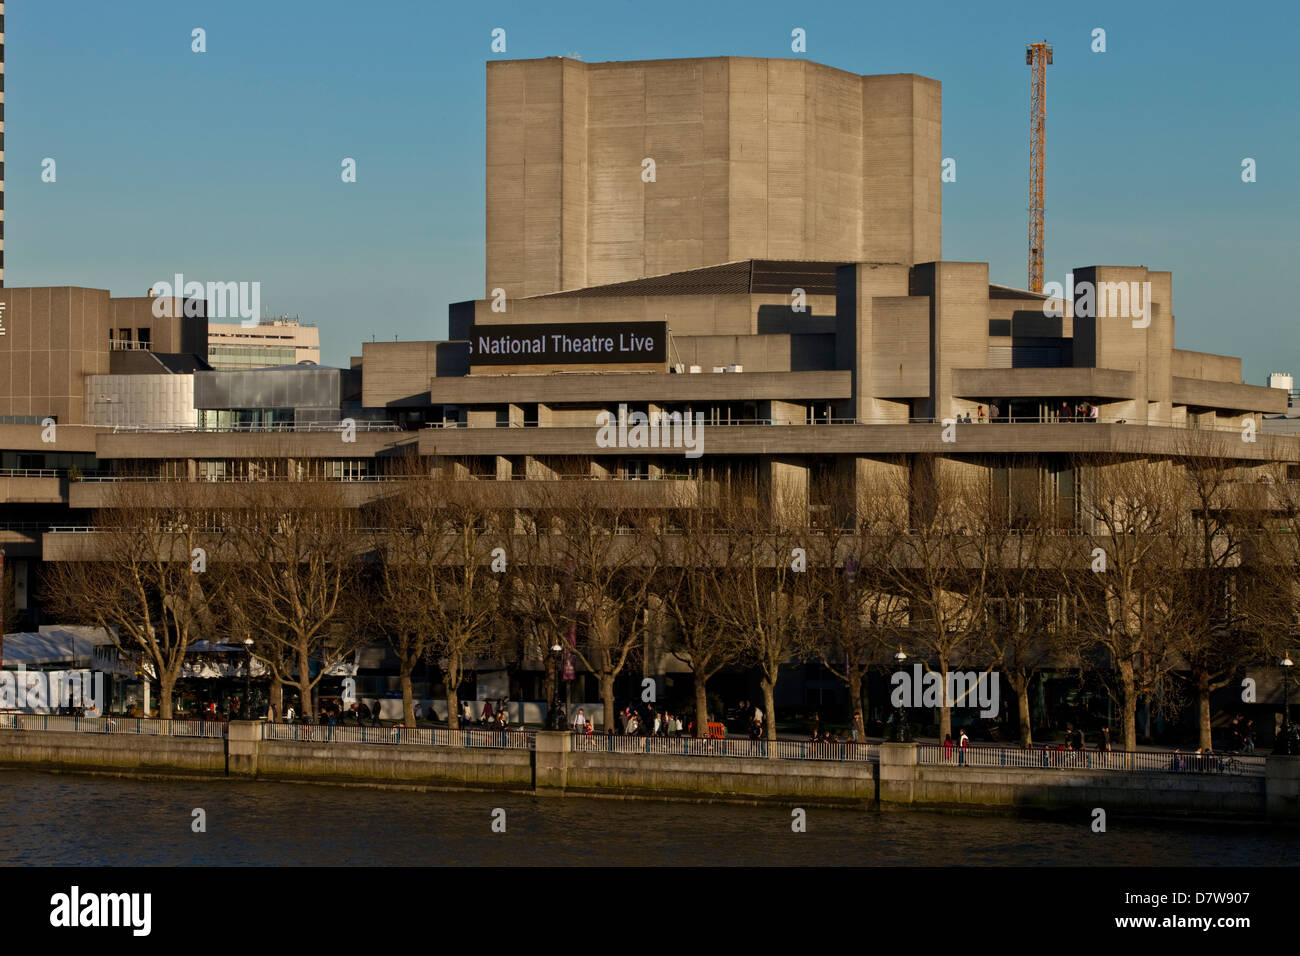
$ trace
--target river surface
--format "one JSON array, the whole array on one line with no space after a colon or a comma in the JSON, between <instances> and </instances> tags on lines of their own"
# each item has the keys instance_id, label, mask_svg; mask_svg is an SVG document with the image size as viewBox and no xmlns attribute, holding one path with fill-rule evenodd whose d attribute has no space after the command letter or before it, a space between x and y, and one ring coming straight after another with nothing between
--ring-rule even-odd
<instances>
[{"instance_id":1,"label":"river surface","mask_svg":"<svg viewBox=\"0 0 1300 956\"><path fill-rule=\"evenodd\" d=\"M807 810L806 832L792 832L790 807L712 805L574 797L540 798L521 795L395 791L365 788L231 781L138 780L0 769L0 865L694 865L1220 865L1259 866L1300 864L1300 833L1260 825L1158 824L1109 820L1106 834L1092 833L1089 818L1048 820L903 811ZM206 832L192 831L195 808L205 811ZM491 829L496 809L504 810L505 833Z\"/></svg>"}]
</instances>

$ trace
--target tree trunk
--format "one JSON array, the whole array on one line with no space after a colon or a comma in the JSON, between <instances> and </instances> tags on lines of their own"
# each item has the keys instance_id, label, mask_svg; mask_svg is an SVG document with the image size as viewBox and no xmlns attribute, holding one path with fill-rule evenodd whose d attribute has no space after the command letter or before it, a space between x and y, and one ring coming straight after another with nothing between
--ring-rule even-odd
<instances>
[{"instance_id":1,"label":"tree trunk","mask_svg":"<svg viewBox=\"0 0 1300 956\"><path fill-rule=\"evenodd\" d=\"M403 713L403 726L408 727L414 727L415 723L412 681L413 663L408 660L403 659L400 663L399 681L402 695Z\"/></svg>"},{"instance_id":2,"label":"tree trunk","mask_svg":"<svg viewBox=\"0 0 1300 956\"><path fill-rule=\"evenodd\" d=\"M176 679L173 675L166 673L160 667L159 672L159 718L164 719L171 719L173 715L172 711L174 686Z\"/></svg>"},{"instance_id":3,"label":"tree trunk","mask_svg":"<svg viewBox=\"0 0 1300 956\"><path fill-rule=\"evenodd\" d=\"M856 662L850 661L846 673L850 704L850 714L851 722L857 731L857 740L862 743L865 739L865 719L863 712L862 678Z\"/></svg>"},{"instance_id":4,"label":"tree trunk","mask_svg":"<svg viewBox=\"0 0 1300 956\"><path fill-rule=\"evenodd\" d=\"M277 672L273 674L270 681L268 707L274 706L275 720L279 721L283 720L283 683Z\"/></svg>"},{"instance_id":5,"label":"tree trunk","mask_svg":"<svg viewBox=\"0 0 1300 956\"><path fill-rule=\"evenodd\" d=\"M1201 671L1196 674L1196 687L1199 736L1199 746L1206 751L1212 749L1211 717L1209 675Z\"/></svg>"},{"instance_id":6,"label":"tree trunk","mask_svg":"<svg viewBox=\"0 0 1300 956\"><path fill-rule=\"evenodd\" d=\"M773 744L776 740L776 732L774 714L774 701L775 679L770 680L765 677L760 681L763 696L766 726L766 739ZM770 756L775 757L775 747L770 749Z\"/></svg>"},{"instance_id":7,"label":"tree trunk","mask_svg":"<svg viewBox=\"0 0 1300 956\"><path fill-rule=\"evenodd\" d=\"M1137 741L1136 724L1136 696L1132 662L1121 661L1118 668L1120 679L1124 750L1130 752L1136 750Z\"/></svg>"},{"instance_id":8,"label":"tree trunk","mask_svg":"<svg viewBox=\"0 0 1300 956\"><path fill-rule=\"evenodd\" d=\"M309 652L306 643L301 643L298 648L298 669L297 682L303 715L314 719L315 714L313 704L311 689L309 659Z\"/></svg>"},{"instance_id":9,"label":"tree trunk","mask_svg":"<svg viewBox=\"0 0 1300 956\"><path fill-rule=\"evenodd\" d=\"M708 729L707 724L708 720L707 709L707 678L702 667L696 667L694 671L694 690L696 714L695 719L695 736L702 739L707 733Z\"/></svg>"},{"instance_id":10,"label":"tree trunk","mask_svg":"<svg viewBox=\"0 0 1300 956\"><path fill-rule=\"evenodd\" d=\"M1020 688L1013 687L1017 695L1018 701L1019 738L1022 747L1028 748L1032 747L1032 733L1028 687L1029 680L1027 677Z\"/></svg>"},{"instance_id":11,"label":"tree trunk","mask_svg":"<svg viewBox=\"0 0 1300 956\"><path fill-rule=\"evenodd\" d=\"M947 739L952 730L952 710L948 696L948 663L946 658L940 657L940 700L938 737L941 742Z\"/></svg>"},{"instance_id":12,"label":"tree trunk","mask_svg":"<svg viewBox=\"0 0 1300 956\"><path fill-rule=\"evenodd\" d=\"M599 676L600 693L603 707L603 725L606 732L615 729L614 698L614 674L606 672Z\"/></svg>"},{"instance_id":13,"label":"tree trunk","mask_svg":"<svg viewBox=\"0 0 1300 956\"><path fill-rule=\"evenodd\" d=\"M459 655L448 654L448 665L444 673L444 678L448 715L448 727L453 731L460 729L459 720L459 687L461 672Z\"/></svg>"}]
</instances>

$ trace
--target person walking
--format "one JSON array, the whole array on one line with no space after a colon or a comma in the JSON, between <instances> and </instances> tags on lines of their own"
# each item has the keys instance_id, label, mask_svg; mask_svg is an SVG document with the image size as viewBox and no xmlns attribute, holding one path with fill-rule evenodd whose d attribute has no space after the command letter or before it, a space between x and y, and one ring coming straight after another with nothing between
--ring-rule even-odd
<instances>
[{"instance_id":1,"label":"person walking","mask_svg":"<svg viewBox=\"0 0 1300 956\"><path fill-rule=\"evenodd\" d=\"M573 720L573 727L576 732L584 734L587 722L583 708L579 708Z\"/></svg>"},{"instance_id":2,"label":"person walking","mask_svg":"<svg viewBox=\"0 0 1300 956\"><path fill-rule=\"evenodd\" d=\"M969 739L964 729L960 733L959 743L960 753L960 764L965 766L967 752L969 745Z\"/></svg>"},{"instance_id":3,"label":"person walking","mask_svg":"<svg viewBox=\"0 0 1300 956\"><path fill-rule=\"evenodd\" d=\"M951 733L947 733L943 744L944 748L945 763L951 763L953 759L954 746Z\"/></svg>"},{"instance_id":4,"label":"person walking","mask_svg":"<svg viewBox=\"0 0 1300 956\"><path fill-rule=\"evenodd\" d=\"M372 726L379 726L381 722L381 716L380 703L379 699L374 699L372 706Z\"/></svg>"}]
</instances>

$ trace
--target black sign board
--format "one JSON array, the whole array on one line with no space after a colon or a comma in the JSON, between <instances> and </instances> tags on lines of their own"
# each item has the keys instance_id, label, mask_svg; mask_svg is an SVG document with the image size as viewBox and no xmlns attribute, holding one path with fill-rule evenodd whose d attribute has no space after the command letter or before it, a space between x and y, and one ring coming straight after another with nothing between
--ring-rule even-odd
<instances>
[{"instance_id":1,"label":"black sign board","mask_svg":"<svg viewBox=\"0 0 1300 956\"><path fill-rule=\"evenodd\" d=\"M665 322L635 322L631 323L588 323L473 325L470 330L470 365L572 365L660 363L665 362L667 326Z\"/></svg>"}]
</instances>

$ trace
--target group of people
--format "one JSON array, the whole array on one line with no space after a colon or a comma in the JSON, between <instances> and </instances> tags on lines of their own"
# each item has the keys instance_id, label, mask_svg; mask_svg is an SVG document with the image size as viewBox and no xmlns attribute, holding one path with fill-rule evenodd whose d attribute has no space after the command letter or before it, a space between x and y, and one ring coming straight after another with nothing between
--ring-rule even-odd
<instances>
[{"instance_id":1,"label":"group of people","mask_svg":"<svg viewBox=\"0 0 1300 956\"><path fill-rule=\"evenodd\" d=\"M1254 727L1254 721L1237 714L1230 723L1229 732L1230 749L1245 754L1255 754Z\"/></svg>"},{"instance_id":2,"label":"group of people","mask_svg":"<svg viewBox=\"0 0 1300 956\"><path fill-rule=\"evenodd\" d=\"M859 728L861 723L860 714L854 712L852 724L845 735L838 735L829 728L823 728L819 713L814 714L813 723L810 739L812 743L857 743L859 739Z\"/></svg>"},{"instance_id":3,"label":"group of people","mask_svg":"<svg viewBox=\"0 0 1300 956\"><path fill-rule=\"evenodd\" d=\"M629 706L618 712L618 725L622 734L632 736L638 735L651 736L681 736L694 731L694 721L684 724L680 714L674 715L666 710L660 711L650 707L644 716L637 710ZM573 732L590 735L595 733L594 721L587 717L583 708L579 708L572 721Z\"/></svg>"},{"instance_id":4,"label":"group of people","mask_svg":"<svg viewBox=\"0 0 1300 956\"><path fill-rule=\"evenodd\" d=\"M960 763L965 763L965 755L969 747L969 738L964 729L959 731L959 739L955 745L951 733L945 734L944 744L944 750L945 760L951 762L953 759L955 749L960 757Z\"/></svg>"},{"instance_id":5,"label":"group of people","mask_svg":"<svg viewBox=\"0 0 1300 956\"><path fill-rule=\"evenodd\" d=\"M738 710L738 715L740 720L746 728L750 738L756 740L763 736L764 726L764 713L757 703L746 700L741 700Z\"/></svg>"},{"instance_id":6,"label":"group of people","mask_svg":"<svg viewBox=\"0 0 1300 956\"><path fill-rule=\"evenodd\" d=\"M1098 419L1098 406L1087 402L1081 402L1073 406L1063 400L1059 412L1059 420L1065 422L1075 421L1096 423Z\"/></svg>"},{"instance_id":7,"label":"group of people","mask_svg":"<svg viewBox=\"0 0 1300 956\"><path fill-rule=\"evenodd\" d=\"M996 420L999 416L1000 412L999 407L995 404L991 404L986 417L985 407L982 404L977 406L977 410L974 419L969 411L965 413L964 417L959 414L956 420L959 423L985 423Z\"/></svg>"},{"instance_id":8,"label":"group of people","mask_svg":"<svg viewBox=\"0 0 1300 956\"><path fill-rule=\"evenodd\" d=\"M378 726L381 722L381 708L379 699L374 699L369 706L363 701L354 701L345 708L340 701L322 700L315 723L321 725L341 725L354 721L363 727L367 722L372 726ZM299 712L296 698L285 707L283 718L285 723L312 723L310 716ZM273 702L268 706L267 721L275 723L279 715Z\"/></svg>"},{"instance_id":9,"label":"group of people","mask_svg":"<svg viewBox=\"0 0 1300 956\"><path fill-rule=\"evenodd\" d=\"M495 699L495 703L492 699L485 700L478 721L480 727L502 731L509 730L509 697ZM468 726L474 723L470 701L463 701L461 707L461 720L462 726Z\"/></svg>"},{"instance_id":10,"label":"group of people","mask_svg":"<svg viewBox=\"0 0 1300 956\"><path fill-rule=\"evenodd\" d=\"M1080 402L1073 405L1063 400L1057 412L1058 420L1064 422L1098 422L1099 406L1088 402ZM968 411L955 417L958 423L985 423L999 420L1002 412L997 404L990 404L988 411L982 404L977 406L974 416Z\"/></svg>"}]
</instances>

